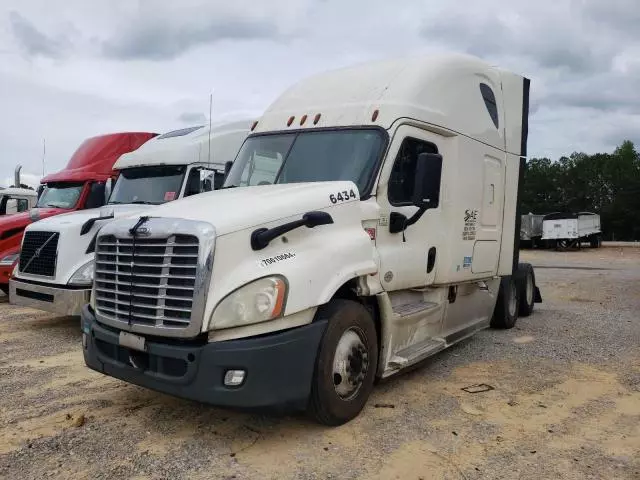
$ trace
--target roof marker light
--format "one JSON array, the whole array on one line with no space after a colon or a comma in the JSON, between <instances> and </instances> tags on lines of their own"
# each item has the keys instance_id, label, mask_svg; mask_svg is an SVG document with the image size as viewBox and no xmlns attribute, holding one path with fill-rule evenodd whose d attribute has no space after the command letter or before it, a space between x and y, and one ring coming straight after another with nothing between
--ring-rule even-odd
<instances>
[{"instance_id":1,"label":"roof marker light","mask_svg":"<svg viewBox=\"0 0 640 480\"><path fill-rule=\"evenodd\" d=\"M317 113L314 118L314 122L313 120L314 125L315 125L319 122L321 115L320 113Z\"/></svg>"},{"instance_id":2,"label":"roof marker light","mask_svg":"<svg viewBox=\"0 0 640 480\"><path fill-rule=\"evenodd\" d=\"M374 110L374 111L372 115L372 121L375 122L378 116L379 112L379 110L378 109Z\"/></svg>"},{"instance_id":3,"label":"roof marker light","mask_svg":"<svg viewBox=\"0 0 640 480\"><path fill-rule=\"evenodd\" d=\"M291 125L293 122L295 117L293 116L292 116L288 119L287 126L291 126Z\"/></svg>"},{"instance_id":4,"label":"roof marker light","mask_svg":"<svg viewBox=\"0 0 640 480\"><path fill-rule=\"evenodd\" d=\"M305 122L307 118L307 115L305 114L301 117L300 124L301 125L303 125Z\"/></svg>"}]
</instances>

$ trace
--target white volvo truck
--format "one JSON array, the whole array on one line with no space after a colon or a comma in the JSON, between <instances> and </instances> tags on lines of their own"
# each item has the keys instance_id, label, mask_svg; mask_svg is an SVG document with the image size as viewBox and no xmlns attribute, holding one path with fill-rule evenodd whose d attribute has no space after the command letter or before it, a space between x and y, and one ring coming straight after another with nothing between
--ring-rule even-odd
<instances>
[{"instance_id":1,"label":"white volvo truck","mask_svg":"<svg viewBox=\"0 0 640 480\"><path fill-rule=\"evenodd\" d=\"M90 209L51 217L32 224L26 228L21 248L20 260L9 283L10 303L65 315L80 315L82 306L89 301L94 272L93 265L96 235L100 228L112 219L151 209L156 205L221 187L224 180L226 166L227 170L249 132L251 121L239 121L214 126L211 130L204 126L190 127L169 132L153 138L136 150L121 156L114 165L119 175L106 205L98 209Z\"/></svg>"},{"instance_id":2,"label":"white volvo truck","mask_svg":"<svg viewBox=\"0 0 640 480\"><path fill-rule=\"evenodd\" d=\"M92 369L141 386L215 405L244 408L286 407L308 409L319 422L337 426L359 415L376 381L395 374L489 326L511 329L519 315L529 315L540 298L531 265L518 263L519 220L518 193L526 156L529 80L469 56L447 55L366 64L314 76L288 89L267 109L241 148L222 189L157 207L147 216L136 215L104 225L97 236L94 293L82 312L84 362Z\"/></svg>"}]
</instances>

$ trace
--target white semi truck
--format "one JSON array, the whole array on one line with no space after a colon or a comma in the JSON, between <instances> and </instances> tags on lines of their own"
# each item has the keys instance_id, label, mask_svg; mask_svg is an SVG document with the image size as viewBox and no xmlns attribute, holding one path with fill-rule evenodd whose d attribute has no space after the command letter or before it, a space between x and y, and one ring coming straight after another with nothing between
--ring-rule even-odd
<instances>
[{"instance_id":1,"label":"white semi truck","mask_svg":"<svg viewBox=\"0 0 640 480\"><path fill-rule=\"evenodd\" d=\"M17 165L14 174L14 186L6 188L0 187L0 216L28 211L35 206L38 198L38 192L28 188L21 187L20 172L23 166Z\"/></svg>"},{"instance_id":2,"label":"white semi truck","mask_svg":"<svg viewBox=\"0 0 640 480\"><path fill-rule=\"evenodd\" d=\"M308 409L321 424L338 425L356 417L364 406L377 379L389 377L487 327L512 328L519 315L529 315L541 299L531 265L518 263L519 220L518 193L526 157L529 80L469 56L447 55L366 64L309 77L286 91L265 111L242 146L222 189L157 207L147 216L136 215L107 224L97 234L94 291L82 314L84 360L91 369L138 385L215 405L242 408L282 407Z\"/></svg>"},{"instance_id":3,"label":"white semi truck","mask_svg":"<svg viewBox=\"0 0 640 480\"><path fill-rule=\"evenodd\" d=\"M542 226L542 240L548 244L552 245L556 248L563 249L573 248L581 246L582 242L588 242L592 248L599 248L601 245L601 240L602 234L599 215L591 212L568 213L562 212L554 212L543 217Z\"/></svg>"},{"instance_id":4,"label":"white semi truck","mask_svg":"<svg viewBox=\"0 0 640 480\"><path fill-rule=\"evenodd\" d=\"M122 155L113 166L120 173L105 206L51 217L32 224L26 228L21 247L20 260L9 283L10 303L65 315L80 315L82 306L89 301L94 273L93 265L96 236L100 228L113 219L152 209L156 205L218 188L222 185L225 174L250 130L250 120L219 124L211 129L204 126L191 127L171 131L153 138L136 150Z\"/></svg>"}]
</instances>

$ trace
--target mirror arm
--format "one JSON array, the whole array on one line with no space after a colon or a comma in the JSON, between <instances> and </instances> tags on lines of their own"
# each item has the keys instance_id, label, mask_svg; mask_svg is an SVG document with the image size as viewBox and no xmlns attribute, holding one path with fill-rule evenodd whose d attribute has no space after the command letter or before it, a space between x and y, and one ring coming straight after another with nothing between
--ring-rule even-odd
<instances>
[{"instance_id":1,"label":"mirror arm","mask_svg":"<svg viewBox=\"0 0 640 480\"><path fill-rule=\"evenodd\" d=\"M398 233L403 232L410 226L416 223L422 216L426 212L426 208L422 207L417 210L408 220L406 216L398 212L391 212L389 228L391 233Z\"/></svg>"},{"instance_id":2,"label":"mirror arm","mask_svg":"<svg viewBox=\"0 0 640 480\"><path fill-rule=\"evenodd\" d=\"M425 207L421 207L413 214L411 218L408 219L405 223L405 229L410 226L416 223L422 216L426 211L427 210Z\"/></svg>"}]
</instances>

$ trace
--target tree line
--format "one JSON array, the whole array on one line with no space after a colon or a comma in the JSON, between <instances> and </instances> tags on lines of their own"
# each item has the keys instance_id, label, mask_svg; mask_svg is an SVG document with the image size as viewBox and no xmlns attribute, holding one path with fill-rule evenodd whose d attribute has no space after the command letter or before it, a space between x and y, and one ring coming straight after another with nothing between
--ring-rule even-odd
<instances>
[{"instance_id":1,"label":"tree line","mask_svg":"<svg viewBox=\"0 0 640 480\"><path fill-rule=\"evenodd\" d=\"M544 214L558 211L573 213L588 211L600 214L604 240L640 240L640 156L636 150L633 142L626 140L612 152L591 154L575 152L568 157L564 156L555 162L547 158L531 158L527 163L522 194L522 213Z\"/></svg>"}]
</instances>

